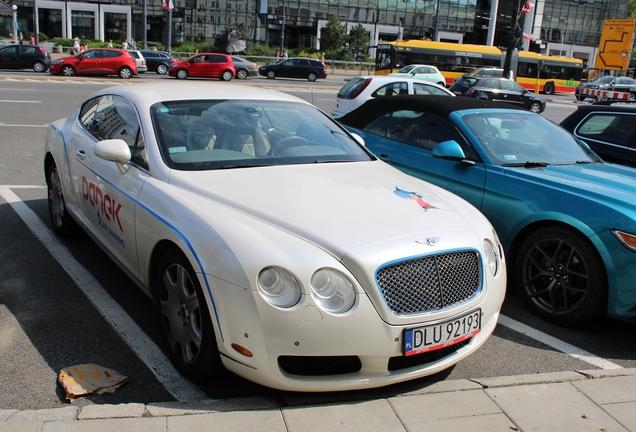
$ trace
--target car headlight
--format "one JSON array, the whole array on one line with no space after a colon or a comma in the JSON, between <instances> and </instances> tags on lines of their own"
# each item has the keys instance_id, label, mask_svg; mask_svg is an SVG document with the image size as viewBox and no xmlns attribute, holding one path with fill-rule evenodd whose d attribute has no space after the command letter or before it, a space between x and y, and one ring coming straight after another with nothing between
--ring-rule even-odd
<instances>
[{"instance_id":1,"label":"car headlight","mask_svg":"<svg viewBox=\"0 0 636 432\"><path fill-rule=\"evenodd\" d=\"M484 246L484 266L490 273L493 277L497 274L499 267L499 258L497 250L490 240L486 239L483 241Z\"/></svg>"},{"instance_id":2,"label":"car headlight","mask_svg":"<svg viewBox=\"0 0 636 432\"><path fill-rule=\"evenodd\" d=\"M51 60L50 65L57 65L61 63L63 61L61 60L54 60L56 61L52 61Z\"/></svg>"},{"instance_id":3,"label":"car headlight","mask_svg":"<svg viewBox=\"0 0 636 432\"><path fill-rule=\"evenodd\" d=\"M262 269L258 276L258 285L259 291L266 301L275 306L286 308L296 305L300 299L301 293L300 285L295 277L289 272L279 267L269 267Z\"/></svg>"},{"instance_id":4,"label":"car headlight","mask_svg":"<svg viewBox=\"0 0 636 432\"><path fill-rule=\"evenodd\" d=\"M351 309L355 301L355 291L353 285L347 277L334 270L324 268L315 272L312 276L310 283L311 294L314 300L323 310L333 313L344 313Z\"/></svg>"}]
</instances>

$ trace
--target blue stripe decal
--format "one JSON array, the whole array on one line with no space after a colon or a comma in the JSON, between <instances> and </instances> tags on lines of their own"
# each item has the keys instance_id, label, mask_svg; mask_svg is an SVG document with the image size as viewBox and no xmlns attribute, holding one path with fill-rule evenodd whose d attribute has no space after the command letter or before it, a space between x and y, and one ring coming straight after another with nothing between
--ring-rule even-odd
<instances>
[{"instance_id":1,"label":"blue stripe decal","mask_svg":"<svg viewBox=\"0 0 636 432\"><path fill-rule=\"evenodd\" d=\"M161 217L147 206L143 204L129 194L107 180L105 179L92 169L85 164L80 159L75 159L84 167L102 180L109 184L112 188L120 192L121 194L126 196L129 200L145 210L151 215L161 222L174 232L177 236L181 238L188 247L195 259L202 275L203 275L207 290L214 310L214 314L222 341L224 343L224 338L219 319L215 302L211 290L206 273L204 271L200 260L193 247L183 234L167 221Z\"/></svg>"}]
</instances>

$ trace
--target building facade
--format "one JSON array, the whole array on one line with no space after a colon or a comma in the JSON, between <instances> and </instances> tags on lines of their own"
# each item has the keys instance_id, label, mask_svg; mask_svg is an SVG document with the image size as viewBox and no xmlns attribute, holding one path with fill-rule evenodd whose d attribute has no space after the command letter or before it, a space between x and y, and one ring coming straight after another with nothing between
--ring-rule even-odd
<instances>
[{"instance_id":1,"label":"building facade","mask_svg":"<svg viewBox=\"0 0 636 432\"><path fill-rule=\"evenodd\" d=\"M592 59L599 42L604 20L626 18L628 0L448 0L206 0L173 0L171 31L173 45L183 41L212 41L228 28L240 28L244 34L244 39L279 47L283 29L286 48L319 48L320 31L332 15L350 27L361 24L370 32L372 43L394 40L401 34L405 40L424 38L505 47L515 25L515 10L528 11L517 16L525 38L524 48L543 53ZM132 38L143 41L142 9L144 0L113 0L108 3L97 0L77 2L53 0L15 0L5 4L18 6L18 24L21 31L34 31L34 9L38 17L38 29L50 38L59 37L121 41ZM166 11L161 0L145 0L147 17L146 28L147 40L166 44ZM3 12L0 16L0 37L8 38L12 33L12 16Z\"/></svg>"}]
</instances>

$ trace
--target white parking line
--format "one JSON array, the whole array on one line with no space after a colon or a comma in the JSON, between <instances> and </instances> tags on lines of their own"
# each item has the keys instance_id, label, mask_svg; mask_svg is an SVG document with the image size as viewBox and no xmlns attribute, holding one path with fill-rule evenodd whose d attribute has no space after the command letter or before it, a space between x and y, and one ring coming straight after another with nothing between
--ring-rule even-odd
<instances>
[{"instance_id":1,"label":"white parking line","mask_svg":"<svg viewBox=\"0 0 636 432\"><path fill-rule=\"evenodd\" d=\"M56 237L33 211L16 195L6 186L0 186L0 196L10 204L14 210L63 268L106 320L170 393L179 401L198 400L210 399L200 389L177 372L161 349L147 336L89 272L75 260L70 252ZM34 186L35 189L43 186Z\"/></svg>"},{"instance_id":2,"label":"white parking line","mask_svg":"<svg viewBox=\"0 0 636 432\"><path fill-rule=\"evenodd\" d=\"M499 324L503 325L511 329L558 350L573 357L598 367L605 370L614 369L623 369L623 367L574 346L533 328L512 319L504 315L500 315L499 320Z\"/></svg>"},{"instance_id":3,"label":"white parking line","mask_svg":"<svg viewBox=\"0 0 636 432\"><path fill-rule=\"evenodd\" d=\"M40 101L34 101L16 100L0 100L0 102L9 103L33 103L38 104L42 102Z\"/></svg>"},{"instance_id":4,"label":"white parking line","mask_svg":"<svg viewBox=\"0 0 636 432\"><path fill-rule=\"evenodd\" d=\"M30 127L45 128L49 126L49 124L36 125L20 124L12 124L0 123L0 127Z\"/></svg>"}]
</instances>

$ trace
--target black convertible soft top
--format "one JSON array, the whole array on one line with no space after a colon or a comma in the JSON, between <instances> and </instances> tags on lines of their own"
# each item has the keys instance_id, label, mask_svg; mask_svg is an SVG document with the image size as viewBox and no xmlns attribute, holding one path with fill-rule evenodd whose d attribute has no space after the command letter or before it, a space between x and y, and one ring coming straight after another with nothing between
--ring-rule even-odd
<instances>
[{"instance_id":1,"label":"black convertible soft top","mask_svg":"<svg viewBox=\"0 0 636 432\"><path fill-rule=\"evenodd\" d=\"M447 119L452 112L465 109L490 108L517 109L528 111L522 107L518 107L509 103L463 97L437 96L428 95L424 96L412 95L405 95L401 96L379 97L366 101L363 105L336 120L336 121L355 128L362 129L370 122L386 112L401 110L409 110L418 111L435 114Z\"/></svg>"}]
</instances>

